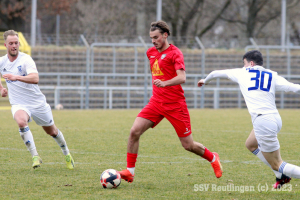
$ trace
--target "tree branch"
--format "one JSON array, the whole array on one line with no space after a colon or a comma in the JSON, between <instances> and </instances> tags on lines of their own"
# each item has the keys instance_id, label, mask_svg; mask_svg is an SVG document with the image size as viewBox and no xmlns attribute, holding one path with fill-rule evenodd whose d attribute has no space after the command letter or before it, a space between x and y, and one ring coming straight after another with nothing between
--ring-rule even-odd
<instances>
[{"instance_id":1,"label":"tree branch","mask_svg":"<svg viewBox=\"0 0 300 200\"><path fill-rule=\"evenodd\" d=\"M221 18L220 17L230 4L231 2L231 0L227 0L225 4L221 10L211 21L208 26L205 27L198 35L198 37L202 37L202 35L203 35L209 30L213 27L217 20L217 19Z\"/></svg>"},{"instance_id":2,"label":"tree branch","mask_svg":"<svg viewBox=\"0 0 300 200\"><path fill-rule=\"evenodd\" d=\"M190 9L189 12L185 17L183 20L180 32L180 35L183 37L185 37L187 33L188 27L191 21L195 16L195 15L198 11L198 9L201 5L202 3L203 5L203 0L197 0L193 6L191 11Z\"/></svg>"},{"instance_id":3,"label":"tree branch","mask_svg":"<svg viewBox=\"0 0 300 200\"><path fill-rule=\"evenodd\" d=\"M227 19L221 16L220 15L220 19L221 19L230 23L237 23L242 24L246 24L246 22L239 20L237 20Z\"/></svg>"},{"instance_id":4,"label":"tree branch","mask_svg":"<svg viewBox=\"0 0 300 200\"><path fill-rule=\"evenodd\" d=\"M258 29L258 32L254 35L256 36L260 33L269 22L277 18L280 14L280 12L278 12L265 21L263 23Z\"/></svg>"}]
</instances>

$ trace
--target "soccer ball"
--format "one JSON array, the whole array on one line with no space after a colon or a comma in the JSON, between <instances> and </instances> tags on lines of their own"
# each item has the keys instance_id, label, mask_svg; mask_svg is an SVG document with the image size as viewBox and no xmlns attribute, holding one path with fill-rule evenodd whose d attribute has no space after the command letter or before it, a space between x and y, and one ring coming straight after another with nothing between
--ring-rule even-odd
<instances>
[{"instance_id":1,"label":"soccer ball","mask_svg":"<svg viewBox=\"0 0 300 200\"><path fill-rule=\"evenodd\" d=\"M54 107L58 110L62 110L63 109L63 105L62 104L58 104Z\"/></svg>"},{"instance_id":2,"label":"soccer ball","mask_svg":"<svg viewBox=\"0 0 300 200\"><path fill-rule=\"evenodd\" d=\"M102 173L100 177L100 181L103 187L103 188L107 189L117 188L121 183L121 176L119 172L113 169L107 169Z\"/></svg>"}]
</instances>

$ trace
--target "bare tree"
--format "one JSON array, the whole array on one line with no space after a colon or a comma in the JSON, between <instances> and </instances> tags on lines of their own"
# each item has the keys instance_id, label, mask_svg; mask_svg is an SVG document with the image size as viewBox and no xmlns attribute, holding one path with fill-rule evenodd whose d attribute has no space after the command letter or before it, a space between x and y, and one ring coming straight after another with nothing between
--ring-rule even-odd
<instances>
[{"instance_id":1,"label":"bare tree","mask_svg":"<svg viewBox=\"0 0 300 200\"><path fill-rule=\"evenodd\" d=\"M69 29L73 31L89 34L112 35L130 35L135 34L136 30L136 9L135 0L112 1L102 0L96 0L98 1L90 0L79 0L76 4L74 9L69 17L71 19L76 23L69 24Z\"/></svg>"},{"instance_id":2,"label":"bare tree","mask_svg":"<svg viewBox=\"0 0 300 200\"><path fill-rule=\"evenodd\" d=\"M165 0L163 6L164 6L163 17L165 20L170 22L172 27L173 36L177 37L179 34L183 40L192 32L196 33L200 37L213 27L216 22L220 17L222 13L226 11L232 0L227 0L222 5L218 4L218 7L213 4L206 3L209 1L201 0ZM211 18L205 26L201 25L200 27L198 24L204 24L204 20L208 17L204 14L208 8L212 13ZM220 1L217 2L220 3Z\"/></svg>"},{"instance_id":3,"label":"bare tree","mask_svg":"<svg viewBox=\"0 0 300 200\"><path fill-rule=\"evenodd\" d=\"M70 15L76 4L77 0L63 0L65 1L57 0L39 0L37 6L38 6L37 13L37 18L41 20L42 24L41 23L43 33L54 33L56 29L56 15L60 15L61 17L61 26L63 27L68 23L72 23L72 21L67 21L65 20L66 16ZM63 33L67 33L65 29L61 29L62 34Z\"/></svg>"},{"instance_id":4,"label":"bare tree","mask_svg":"<svg viewBox=\"0 0 300 200\"><path fill-rule=\"evenodd\" d=\"M27 6L28 5L30 5L29 0L0 0L0 31L5 31L11 29L15 30L16 31L20 31L24 32L25 28L25 17L27 13L28 15L29 10Z\"/></svg>"},{"instance_id":5,"label":"bare tree","mask_svg":"<svg viewBox=\"0 0 300 200\"><path fill-rule=\"evenodd\" d=\"M201 30L199 34L196 34L200 37L201 37L211 29L216 23L220 18L221 16L227 9L231 3L231 0L226 0L226 2L221 6L220 7L218 12L216 12L216 14L211 18L210 19L207 25Z\"/></svg>"},{"instance_id":6,"label":"bare tree","mask_svg":"<svg viewBox=\"0 0 300 200\"><path fill-rule=\"evenodd\" d=\"M221 15L221 19L230 23L234 23L244 34L246 38L254 37L258 37L263 31L269 23L277 19L281 14L281 2L272 0L233 0L234 2L230 7L230 12L227 12ZM299 3L299 0L295 0L287 6L287 10L292 7Z\"/></svg>"}]
</instances>

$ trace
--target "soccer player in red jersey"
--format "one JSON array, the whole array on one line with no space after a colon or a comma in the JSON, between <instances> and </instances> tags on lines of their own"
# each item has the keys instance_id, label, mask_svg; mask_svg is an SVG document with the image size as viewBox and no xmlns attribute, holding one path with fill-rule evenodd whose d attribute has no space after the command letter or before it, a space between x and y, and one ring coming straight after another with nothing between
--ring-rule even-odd
<instances>
[{"instance_id":1,"label":"soccer player in red jersey","mask_svg":"<svg viewBox=\"0 0 300 200\"><path fill-rule=\"evenodd\" d=\"M153 128L165 117L173 126L180 140L182 145L186 150L194 153L202 157L210 162L214 170L215 176L219 179L222 175L222 168L220 163L218 154L210 152L206 147L199 143L194 141L191 133L190 117L181 84L185 82L186 78L183 54L176 46L169 44L167 39L170 34L170 30L166 22L163 21L151 22L150 37L154 46L148 49L147 54L150 64L152 74L153 90L153 94L149 102L141 111L135 120L130 132L127 149L127 169L120 171L121 178L129 182L132 182L134 178L135 165L137 158L140 137L145 131L151 127Z\"/></svg>"}]
</instances>

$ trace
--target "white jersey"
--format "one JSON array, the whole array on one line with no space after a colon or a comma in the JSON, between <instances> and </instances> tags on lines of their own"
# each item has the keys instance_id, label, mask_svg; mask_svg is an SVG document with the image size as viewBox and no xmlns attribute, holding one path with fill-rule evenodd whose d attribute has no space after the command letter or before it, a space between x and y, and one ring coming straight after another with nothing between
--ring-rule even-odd
<instances>
[{"instance_id":1,"label":"white jersey","mask_svg":"<svg viewBox=\"0 0 300 200\"><path fill-rule=\"evenodd\" d=\"M31 107L39 107L46 103L46 99L40 90L37 84L32 84L26 83L19 81L14 81L6 80L6 82L8 89L9 100L11 105L23 105ZM12 62L9 61L7 54L0 58L0 72L2 75L7 74L11 74L15 75L26 76L31 73L38 73L35 63L31 57L25 53L19 52L17 59Z\"/></svg>"},{"instance_id":2,"label":"white jersey","mask_svg":"<svg viewBox=\"0 0 300 200\"><path fill-rule=\"evenodd\" d=\"M240 89L243 95L248 109L253 120L257 115L262 114L278 113L275 102L275 91L283 91L288 92L288 91L300 93L300 85L289 82L284 78L278 75L277 72L267 69L266 69L261 66L253 66L255 67L240 68L214 71L205 78L205 83L209 82L212 78L227 78L239 84Z\"/></svg>"}]
</instances>

